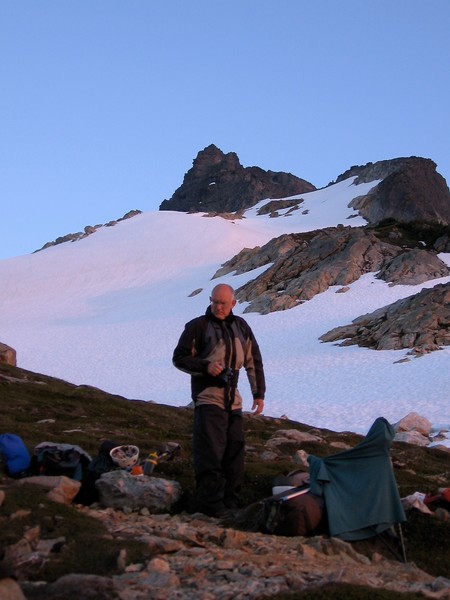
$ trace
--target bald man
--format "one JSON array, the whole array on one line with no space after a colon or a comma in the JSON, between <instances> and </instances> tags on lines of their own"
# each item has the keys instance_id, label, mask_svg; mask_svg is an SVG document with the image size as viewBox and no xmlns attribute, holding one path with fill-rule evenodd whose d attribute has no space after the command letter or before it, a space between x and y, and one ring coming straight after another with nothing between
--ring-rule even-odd
<instances>
[{"instance_id":1,"label":"bald man","mask_svg":"<svg viewBox=\"0 0 450 600\"><path fill-rule=\"evenodd\" d=\"M234 290L230 285L218 284L211 292L210 303L205 314L190 321L186 325L173 354L173 364L179 369L191 375L191 393L195 406L193 433L193 453L196 482L195 504L194 509L211 516L217 516L239 506L238 494L243 483L245 443L242 414L242 398L238 389L239 370L243 367L246 372L253 398L252 412L256 415L261 414L264 408L265 378L260 350L250 326L243 318L233 314L232 310L236 303Z\"/></svg>"}]
</instances>

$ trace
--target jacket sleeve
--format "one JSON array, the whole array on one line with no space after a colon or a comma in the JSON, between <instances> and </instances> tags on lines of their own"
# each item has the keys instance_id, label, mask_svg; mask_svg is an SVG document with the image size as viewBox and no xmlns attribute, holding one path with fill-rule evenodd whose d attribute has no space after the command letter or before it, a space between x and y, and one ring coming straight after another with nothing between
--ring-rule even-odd
<instances>
[{"instance_id":1,"label":"jacket sleeve","mask_svg":"<svg viewBox=\"0 0 450 600\"><path fill-rule=\"evenodd\" d=\"M193 376L203 375L207 374L208 361L198 356L198 349L200 346L202 334L202 329L198 320L195 319L186 324L183 332L173 353L172 361L175 367Z\"/></svg>"},{"instance_id":2,"label":"jacket sleeve","mask_svg":"<svg viewBox=\"0 0 450 600\"><path fill-rule=\"evenodd\" d=\"M245 362L244 364L252 393L254 399L264 399L266 390L265 377L262 358L258 343L249 325L245 323L247 339Z\"/></svg>"}]
</instances>

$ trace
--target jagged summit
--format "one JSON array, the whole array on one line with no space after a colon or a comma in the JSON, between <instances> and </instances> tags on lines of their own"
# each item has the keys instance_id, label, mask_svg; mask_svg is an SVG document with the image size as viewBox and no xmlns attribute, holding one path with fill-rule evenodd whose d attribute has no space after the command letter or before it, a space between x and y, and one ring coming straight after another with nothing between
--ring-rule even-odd
<instances>
[{"instance_id":1,"label":"jagged summit","mask_svg":"<svg viewBox=\"0 0 450 600\"><path fill-rule=\"evenodd\" d=\"M281 198L312 191L316 189L314 185L289 173L266 171L258 167L243 167L240 162L235 152L224 153L213 144L199 152L193 163L192 168L186 173L182 184L169 200L164 200L160 206L160 210L170 210L186 212L235 212L253 206L262 199L269 198Z\"/></svg>"}]
</instances>

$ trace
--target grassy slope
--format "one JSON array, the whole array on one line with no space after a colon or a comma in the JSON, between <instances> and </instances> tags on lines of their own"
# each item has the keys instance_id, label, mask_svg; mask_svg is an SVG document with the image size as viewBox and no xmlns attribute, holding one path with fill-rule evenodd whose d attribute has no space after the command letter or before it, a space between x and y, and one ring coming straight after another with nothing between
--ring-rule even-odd
<instances>
[{"instance_id":1,"label":"grassy slope","mask_svg":"<svg viewBox=\"0 0 450 600\"><path fill-rule=\"evenodd\" d=\"M157 448L160 443L171 441L181 443L182 451L176 460L157 466L158 475L178 480L187 494L184 502L188 502L193 486L193 474L191 460L191 409L174 407L125 399L88 386L75 386L63 381L0 364L0 389L1 433L9 432L20 435L30 450L43 441L74 443L95 457L102 440L109 439L138 445L142 455ZM57 555L46 567L46 572L34 575L50 581L65 573L76 572L107 574L113 572L118 549L113 541L96 543L103 535L101 526L69 507L54 504L35 491L15 491L11 487L0 510L0 546L13 543L22 537L25 527L40 524L43 538L70 534L71 543L63 556ZM325 443L303 443L301 449L322 457L339 451L329 445L337 440L353 446L362 438L352 433L340 433L324 430L317 431L313 426L279 419L249 417L245 418L247 441L246 483L243 499L246 505L270 495L273 477L292 469L292 446L276 461L262 462L259 457L265 442L279 429L293 428L320 433ZM417 491L435 493L439 487L450 487L450 454L437 449L429 449L395 443L391 451L401 497ZM408 514L408 521L403 527L408 560L433 575L448 577L450 570L450 556L441 543L450 536L450 524L415 512ZM30 515L23 520L16 521L9 519L9 514L20 507L32 509ZM144 559L146 550L138 543L130 542L129 555ZM371 552L371 542L359 543L358 550ZM10 481L0 475L0 484L7 487ZM352 597L349 589L346 597Z\"/></svg>"}]
</instances>

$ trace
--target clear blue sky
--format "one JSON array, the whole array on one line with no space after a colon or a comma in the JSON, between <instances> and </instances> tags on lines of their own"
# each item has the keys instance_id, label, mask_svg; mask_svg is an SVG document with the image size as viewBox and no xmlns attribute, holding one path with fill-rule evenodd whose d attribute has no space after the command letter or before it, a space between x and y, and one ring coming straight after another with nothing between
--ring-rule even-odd
<instances>
[{"instance_id":1,"label":"clear blue sky","mask_svg":"<svg viewBox=\"0 0 450 600\"><path fill-rule=\"evenodd\" d=\"M402 156L422 156L435 160L439 171L450 183L450 0L225 0L0 0L0 259L28 253L59 236L120 217L130 209L157 210L161 201L172 196L199 151L213 142L225 152L235 151L243 165L290 172L321 188L352 165Z\"/></svg>"}]
</instances>

